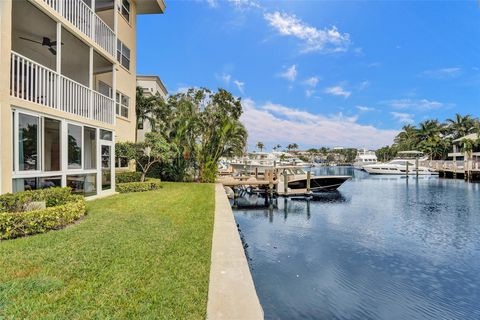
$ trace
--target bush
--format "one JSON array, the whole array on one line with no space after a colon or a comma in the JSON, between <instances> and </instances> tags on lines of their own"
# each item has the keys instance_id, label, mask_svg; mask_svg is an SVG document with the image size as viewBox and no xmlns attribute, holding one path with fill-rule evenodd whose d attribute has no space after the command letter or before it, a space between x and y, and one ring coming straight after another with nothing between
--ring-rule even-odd
<instances>
[{"instance_id":1,"label":"bush","mask_svg":"<svg viewBox=\"0 0 480 320\"><path fill-rule=\"evenodd\" d=\"M0 196L0 201L3 210L10 208L16 209L9 212L0 212L0 239L10 239L44 232L61 228L84 216L86 212L85 201L82 196L72 195L70 188L53 188L41 190L20 192L15 194L7 194ZM29 203L34 201L45 201L47 207L43 209L38 209L30 211L20 211Z\"/></svg>"},{"instance_id":2,"label":"bush","mask_svg":"<svg viewBox=\"0 0 480 320\"><path fill-rule=\"evenodd\" d=\"M144 182L136 182L124 183L120 183L116 185L116 191L120 193L141 192L147 191L156 190L161 188L161 181L158 179L148 179Z\"/></svg>"},{"instance_id":3,"label":"bush","mask_svg":"<svg viewBox=\"0 0 480 320\"><path fill-rule=\"evenodd\" d=\"M142 173L140 172L122 172L116 174L116 182L117 184L121 183L140 182L141 180Z\"/></svg>"},{"instance_id":4,"label":"bush","mask_svg":"<svg viewBox=\"0 0 480 320\"><path fill-rule=\"evenodd\" d=\"M20 212L24 211L25 206L32 202L45 201L46 207L52 207L65 204L65 203L69 202L72 196L70 188L50 188L46 189L19 192L14 194L5 194L0 196L0 212Z\"/></svg>"}]
</instances>

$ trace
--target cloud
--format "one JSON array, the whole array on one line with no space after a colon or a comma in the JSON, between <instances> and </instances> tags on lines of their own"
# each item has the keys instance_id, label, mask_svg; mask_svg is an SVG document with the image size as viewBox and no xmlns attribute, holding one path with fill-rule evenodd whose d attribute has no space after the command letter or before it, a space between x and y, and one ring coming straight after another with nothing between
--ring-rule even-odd
<instances>
[{"instance_id":1,"label":"cloud","mask_svg":"<svg viewBox=\"0 0 480 320\"><path fill-rule=\"evenodd\" d=\"M341 113L328 116L309 112L273 103L258 105L251 99L244 99L242 103L244 110L241 120L248 130L251 145L257 141L262 141L267 144L279 144L283 145L294 142L299 144L303 147L310 147L342 145L357 147L377 148L392 143L394 137L398 134L398 130L387 130L379 129L370 125L364 125L357 123L357 117L348 117ZM258 125L260 120L263 125Z\"/></svg>"},{"instance_id":2,"label":"cloud","mask_svg":"<svg viewBox=\"0 0 480 320\"><path fill-rule=\"evenodd\" d=\"M230 83L231 79L231 75L226 73L221 73L223 74L218 75L220 74L215 74L215 76L217 79L217 80L221 81L225 84L228 85Z\"/></svg>"},{"instance_id":3,"label":"cloud","mask_svg":"<svg viewBox=\"0 0 480 320\"><path fill-rule=\"evenodd\" d=\"M295 81L295 80L297 76L297 72L296 65L292 65L292 66L288 68L288 69L283 72L279 74L279 76L284 78L292 82Z\"/></svg>"},{"instance_id":4,"label":"cloud","mask_svg":"<svg viewBox=\"0 0 480 320\"><path fill-rule=\"evenodd\" d=\"M209 6L212 8L215 8L219 5L218 4L217 0L206 0L206 2L208 5Z\"/></svg>"},{"instance_id":5,"label":"cloud","mask_svg":"<svg viewBox=\"0 0 480 320\"><path fill-rule=\"evenodd\" d=\"M292 15L276 11L272 13L265 13L264 18L281 36L292 36L302 41L302 52L318 52L323 53L342 52L347 50L351 42L349 33L340 33L336 27L334 26L329 29L318 29L308 25L299 19L294 15Z\"/></svg>"},{"instance_id":6,"label":"cloud","mask_svg":"<svg viewBox=\"0 0 480 320\"><path fill-rule=\"evenodd\" d=\"M318 78L320 77L314 76L312 77L311 77L305 80L303 83L308 86L313 87L313 88L316 87L316 86L320 79Z\"/></svg>"},{"instance_id":7,"label":"cloud","mask_svg":"<svg viewBox=\"0 0 480 320\"><path fill-rule=\"evenodd\" d=\"M369 87L370 86L370 82L367 80L362 81L357 87L357 90L361 91Z\"/></svg>"},{"instance_id":8,"label":"cloud","mask_svg":"<svg viewBox=\"0 0 480 320\"><path fill-rule=\"evenodd\" d=\"M362 112L368 112L375 111L375 108L366 106L359 105L355 107L357 108L355 109L357 109Z\"/></svg>"},{"instance_id":9,"label":"cloud","mask_svg":"<svg viewBox=\"0 0 480 320\"><path fill-rule=\"evenodd\" d=\"M311 89L306 89L305 92L306 97L309 98L315 93L315 90Z\"/></svg>"},{"instance_id":10,"label":"cloud","mask_svg":"<svg viewBox=\"0 0 480 320\"><path fill-rule=\"evenodd\" d=\"M383 102L394 108L399 109L409 109L421 111L425 111L438 109L442 108L446 106L446 104L437 101L433 101L426 99L393 99L395 100L390 100Z\"/></svg>"},{"instance_id":11,"label":"cloud","mask_svg":"<svg viewBox=\"0 0 480 320\"><path fill-rule=\"evenodd\" d=\"M443 79L454 78L460 75L461 71L461 68L457 67L451 67L449 68L444 68L431 70L427 70L423 71L420 75L424 77L432 78L437 79Z\"/></svg>"},{"instance_id":12,"label":"cloud","mask_svg":"<svg viewBox=\"0 0 480 320\"><path fill-rule=\"evenodd\" d=\"M414 116L414 114L405 113L395 112L390 112L390 113L396 121L406 124L411 124L415 122L413 118Z\"/></svg>"},{"instance_id":13,"label":"cloud","mask_svg":"<svg viewBox=\"0 0 480 320\"><path fill-rule=\"evenodd\" d=\"M351 94L351 92L346 90L340 86L333 86L325 89L325 93L337 96L342 96L346 98L348 98Z\"/></svg>"},{"instance_id":14,"label":"cloud","mask_svg":"<svg viewBox=\"0 0 480 320\"><path fill-rule=\"evenodd\" d=\"M235 8L241 9L250 8L261 8L261 6L257 1L249 0L228 0L228 2L232 4Z\"/></svg>"},{"instance_id":15,"label":"cloud","mask_svg":"<svg viewBox=\"0 0 480 320\"><path fill-rule=\"evenodd\" d=\"M243 94L244 94L244 87L245 83L238 80L234 80L233 82L236 86L239 91Z\"/></svg>"}]
</instances>

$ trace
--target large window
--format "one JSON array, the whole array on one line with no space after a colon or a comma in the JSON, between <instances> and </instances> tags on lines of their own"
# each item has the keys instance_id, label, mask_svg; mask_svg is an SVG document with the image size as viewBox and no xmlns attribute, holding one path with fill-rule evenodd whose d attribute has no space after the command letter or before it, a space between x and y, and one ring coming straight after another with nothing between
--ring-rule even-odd
<instances>
[{"instance_id":1,"label":"large window","mask_svg":"<svg viewBox=\"0 0 480 320\"><path fill-rule=\"evenodd\" d=\"M126 118L128 118L129 112L129 97L117 91L116 96L116 114Z\"/></svg>"},{"instance_id":2,"label":"large window","mask_svg":"<svg viewBox=\"0 0 480 320\"><path fill-rule=\"evenodd\" d=\"M130 66L130 49L122 42L118 39L117 40L117 59L120 63L124 67L129 70Z\"/></svg>"},{"instance_id":3,"label":"large window","mask_svg":"<svg viewBox=\"0 0 480 320\"><path fill-rule=\"evenodd\" d=\"M96 128L84 127L84 169L96 169L97 165L96 166L97 160L97 155L96 150L97 146L96 141Z\"/></svg>"},{"instance_id":4,"label":"large window","mask_svg":"<svg viewBox=\"0 0 480 320\"><path fill-rule=\"evenodd\" d=\"M122 16L129 22L130 22L130 2L127 0L120 0L119 3L119 8L118 8Z\"/></svg>"},{"instance_id":5,"label":"large window","mask_svg":"<svg viewBox=\"0 0 480 320\"><path fill-rule=\"evenodd\" d=\"M73 193L77 194L81 194L85 196L89 196L96 195L97 191L96 180L96 174L72 175L67 175L67 186L71 188Z\"/></svg>"},{"instance_id":6,"label":"large window","mask_svg":"<svg viewBox=\"0 0 480 320\"><path fill-rule=\"evenodd\" d=\"M43 177L23 178L13 179L13 193L18 192L30 190L42 189L54 187L61 187L61 176L54 176L52 177Z\"/></svg>"},{"instance_id":7,"label":"large window","mask_svg":"<svg viewBox=\"0 0 480 320\"><path fill-rule=\"evenodd\" d=\"M68 169L82 169L82 159L81 155L82 151L82 127L72 124L68 124Z\"/></svg>"},{"instance_id":8,"label":"large window","mask_svg":"<svg viewBox=\"0 0 480 320\"><path fill-rule=\"evenodd\" d=\"M39 117L29 115L20 113L18 117L18 152L19 170L24 171L31 171L40 170L39 165Z\"/></svg>"},{"instance_id":9,"label":"large window","mask_svg":"<svg viewBox=\"0 0 480 320\"><path fill-rule=\"evenodd\" d=\"M44 150L43 154L44 160L44 171L61 171L61 121L53 119L48 118L44 118L44 126L43 130L44 134Z\"/></svg>"}]
</instances>

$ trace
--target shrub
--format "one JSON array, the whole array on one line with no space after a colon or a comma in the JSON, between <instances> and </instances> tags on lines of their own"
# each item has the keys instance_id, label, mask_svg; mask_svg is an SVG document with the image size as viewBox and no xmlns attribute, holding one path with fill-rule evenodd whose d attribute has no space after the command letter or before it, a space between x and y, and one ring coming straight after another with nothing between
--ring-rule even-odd
<instances>
[{"instance_id":1,"label":"shrub","mask_svg":"<svg viewBox=\"0 0 480 320\"><path fill-rule=\"evenodd\" d=\"M142 173L140 172L122 172L116 174L116 182L117 184L121 183L140 182L141 180Z\"/></svg>"},{"instance_id":2,"label":"shrub","mask_svg":"<svg viewBox=\"0 0 480 320\"><path fill-rule=\"evenodd\" d=\"M85 202L83 196L69 195L69 197L61 200L58 205L26 212L4 212L0 213L0 239L10 239L44 232L51 230L59 229L71 223L85 215L86 211ZM57 200L45 199L46 203L53 203ZM56 192L53 193L58 196Z\"/></svg>"},{"instance_id":3,"label":"shrub","mask_svg":"<svg viewBox=\"0 0 480 320\"><path fill-rule=\"evenodd\" d=\"M0 212L20 212L24 211L25 206L32 202L41 201L45 201L46 207L52 207L64 204L70 201L71 197L71 188L49 188L45 189L19 192L14 194L5 194L0 196Z\"/></svg>"},{"instance_id":4,"label":"shrub","mask_svg":"<svg viewBox=\"0 0 480 320\"><path fill-rule=\"evenodd\" d=\"M138 192L142 192L147 191L156 190L161 188L161 181L158 179L148 179L144 182L138 182L120 183L116 185L116 191L120 193Z\"/></svg>"}]
</instances>

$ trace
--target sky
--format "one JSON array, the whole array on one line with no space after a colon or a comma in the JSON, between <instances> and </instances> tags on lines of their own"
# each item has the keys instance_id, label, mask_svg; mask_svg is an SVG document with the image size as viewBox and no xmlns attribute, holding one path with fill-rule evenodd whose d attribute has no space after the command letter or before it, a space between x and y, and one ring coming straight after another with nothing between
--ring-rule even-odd
<instances>
[{"instance_id":1,"label":"sky","mask_svg":"<svg viewBox=\"0 0 480 320\"><path fill-rule=\"evenodd\" d=\"M138 17L137 60L137 74L159 75L171 94L193 87L224 88L241 98L244 111L241 119L249 133L249 148L254 150L256 142L261 141L269 148L278 144L284 147L290 143L296 143L303 148L332 146L378 148L392 143L394 137L405 124L417 124L427 119L443 120L454 117L455 113L480 115L480 5L475 1L387 1L299 1L208 0L175 1L166 0L166 12L162 15L144 15Z\"/></svg>"}]
</instances>

